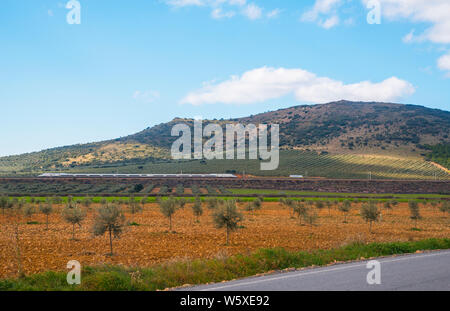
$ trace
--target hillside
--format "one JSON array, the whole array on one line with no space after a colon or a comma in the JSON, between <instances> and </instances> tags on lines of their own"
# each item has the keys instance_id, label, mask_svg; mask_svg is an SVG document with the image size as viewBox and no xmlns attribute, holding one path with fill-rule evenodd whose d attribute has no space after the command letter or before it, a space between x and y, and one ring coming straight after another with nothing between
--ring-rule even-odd
<instances>
[{"instance_id":1,"label":"hillside","mask_svg":"<svg viewBox=\"0 0 450 311\"><path fill-rule=\"evenodd\" d=\"M448 178L448 171L426 160L435 161L448 168L448 152L442 152L450 143L450 112L418 106L387 103L373 103L340 101L319 105L303 105L230 120L219 120L203 121L223 124L232 122L280 124L280 145L284 150L279 172L270 172L271 175L289 175L289 167L284 169L287 164L299 167L297 173L326 177L365 177L369 171L380 171L378 178L434 178L435 173L442 178ZM219 172L236 170L236 165L226 161L215 161L193 165L195 161L188 163L175 163L170 160L169 148L176 138L169 135L174 124L183 122L192 126L193 120L176 118L170 122L150 127L138 133L118 139L88 144L62 147L21 155L0 158L0 174L33 174L45 171L87 171L91 172L140 171L152 172L157 171L214 171ZM248 167L249 171L255 174L261 173L252 169L252 161L243 161L244 168ZM328 161L330 167L325 170L322 161ZM302 157L309 159L309 166L301 161ZM387 170L386 165L392 169Z\"/></svg>"}]
</instances>

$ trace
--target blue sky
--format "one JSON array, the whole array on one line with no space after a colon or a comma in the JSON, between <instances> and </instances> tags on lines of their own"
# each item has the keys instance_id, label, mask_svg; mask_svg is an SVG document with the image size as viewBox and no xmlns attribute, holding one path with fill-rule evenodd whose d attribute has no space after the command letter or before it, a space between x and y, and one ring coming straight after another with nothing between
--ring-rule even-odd
<instances>
[{"instance_id":1,"label":"blue sky","mask_svg":"<svg viewBox=\"0 0 450 311\"><path fill-rule=\"evenodd\" d=\"M127 1L81 0L81 24L67 24L66 17L70 10L65 8L67 1L41 0L2 0L0 14L0 102L2 114L0 125L0 155L18 154L58 146L89 142L125 136L176 117L226 118L243 116L300 104L321 103L336 99L385 100L450 110L450 24L450 8L447 1L410 0L409 5L403 7L404 1L381 0L381 24L367 24L367 0L268 1L258 0L139 0Z\"/></svg>"}]
</instances>

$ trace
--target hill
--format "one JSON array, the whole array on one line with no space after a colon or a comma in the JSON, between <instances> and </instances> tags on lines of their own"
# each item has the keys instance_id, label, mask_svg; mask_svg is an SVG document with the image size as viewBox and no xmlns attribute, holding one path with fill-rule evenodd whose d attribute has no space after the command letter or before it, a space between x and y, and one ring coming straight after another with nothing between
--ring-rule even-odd
<instances>
[{"instance_id":1,"label":"hill","mask_svg":"<svg viewBox=\"0 0 450 311\"><path fill-rule=\"evenodd\" d=\"M418 106L388 103L376 103L340 101L326 104L314 105L302 105L230 120L209 120L204 123L214 122L220 124L237 122L245 124L256 123L280 124L280 145L283 150L279 170L263 174L283 176L293 171L289 168L295 167L295 173L324 177L363 178L371 171L377 178L432 178L436 175L442 178L449 178L448 167L448 147L450 143L450 112ZM46 171L109 172L176 172L182 170L196 172L218 172L244 170L253 174L262 174L251 161L201 161L175 162L170 159L170 147L176 138L170 136L172 125L182 122L192 126L194 120L177 118L169 122L150 127L138 133L117 139L87 144L62 147L21 155L0 158L0 174L15 175L30 175ZM440 166L429 161L439 162Z\"/></svg>"}]
</instances>

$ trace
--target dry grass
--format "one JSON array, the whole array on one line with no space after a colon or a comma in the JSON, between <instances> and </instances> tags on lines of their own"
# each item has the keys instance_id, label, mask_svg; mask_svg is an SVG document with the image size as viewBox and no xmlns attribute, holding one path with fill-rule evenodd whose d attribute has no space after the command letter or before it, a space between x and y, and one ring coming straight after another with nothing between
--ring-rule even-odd
<instances>
[{"instance_id":1,"label":"dry grass","mask_svg":"<svg viewBox=\"0 0 450 311\"><path fill-rule=\"evenodd\" d=\"M79 240L71 240L71 226L63 222L60 213L62 207L56 207L57 212L50 217L49 231L45 230L45 215L33 215L32 220L41 223L36 225L27 225L24 219L20 226L22 262L25 273L32 274L49 270L65 271L68 260L78 260L82 265L115 264L119 265L147 267L157 263L183 259L223 257L239 253L248 253L261 248L283 247L288 250L330 249L357 241L366 243L374 242L412 241L428 238L450 238L449 218L431 206L421 207L422 220L417 223L420 231L410 230L415 225L409 218L409 211L406 203L402 203L391 211L383 211L382 221L373 225L373 234L368 233L368 226L359 215L359 204L355 204L347 219L348 223L343 223L344 216L334 208L329 213L327 208L320 211L317 224L313 227L300 225L298 220L291 218L290 211L276 203L264 203L263 208L255 213L244 212L245 220L240 224L244 227L232 234L230 246L225 246L225 233L214 227L210 210L204 207L204 215L200 217L200 223L196 223L189 203L184 210L177 211L173 219L174 232L168 232L168 220L161 215L157 204L147 204L143 213L134 215L134 221L141 225L127 227L121 239L113 241L116 255L112 257L106 255L109 251L107 237L93 237L90 231L92 225L95 205L90 210L82 228L77 228L76 236ZM15 243L12 237L12 227L9 215L0 215L0 277L15 277L17 272L15 252Z\"/></svg>"}]
</instances>

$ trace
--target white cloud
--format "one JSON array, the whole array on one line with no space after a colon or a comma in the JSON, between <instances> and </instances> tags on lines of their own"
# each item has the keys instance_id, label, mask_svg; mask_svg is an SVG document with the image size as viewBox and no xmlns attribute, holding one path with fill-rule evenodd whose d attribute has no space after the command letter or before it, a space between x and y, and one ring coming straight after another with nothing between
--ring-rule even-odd
<instances>
[{"instance_id":1,"label":"white cloud","mask_svg":"<svg viewBox=\"0 0 450 311\"><path fill-rule=\"evenodd\" d=\"M234 104L245 104L258 103L282 97L292 93L299 102L323 103L342 99L360 101L394 101L414 93L415 89L412 84L396 77L392 77L378 83L367 81L349 84L326 77L319 77L312 73L302 69L294 69L263 67L245 72L242 76L232 76L229 80L216 84L210 83L198 90L187 94L180 103L196 105L217 103Z\"/></svg>"},{"instance_id":2,"label":"white cloud","mask_svg":"<svg viewBox=\"0 0 450 311\"><path fill-rule=\"evenodd\" d=\"M439 58L438 60L438 64L437 64L439 69L443 71L447 71L446 77L450 77L450 53L445 55L444 55Z\"/></svg>"},{"instance_id":3,"label":"white cloud","mask_svg":"<svg viewBox=\"0 0 450 311\"><path fill-rule=\"evenodd\" d=\"M137 90L139 91L135 91L133 95L133 99L140 102L148 103L152 103L156 101L156 100L160 98L160 94L158 91L152 90L145 91L141 91Z\"/></svg>"},{"instance_id":4,"label":"white cloud","mask_svg":"<svg viewBox=\"0 0 450 311\"><path fill-rule=\"evenodd\" d=\"M281 10L277 8L278 9L275 9L267 13L267 18L274 18L278 17L281 13Z\"/></svg>"},{"instance_id":5,"label":"white cloud","mask_svg":"<svg viewBox=\"0 0 450 311\"><path fill-rule=\"evenodd\" d=\"M342 4L342 0L316 0L315 4L311 9L307 11L301 16L300 20L306 22L314 22L326 29L329 29L339 24L339 17L337 14L337 8Z\"/></svg>"},{"instance_id":6,"label":"white cloud","mask_svg":"<svg viewBox=\"0 0 450 311\"><path fill-rule=\"evenodd\" d=\"M414 29L412 30L406 35L402 38L402 41L405 43L409 43L414 41L414 34L415 30Z\"/></svg>"},{"instance_id":7,"label":"white cloud","mask_svg":"<svg viewBox=\"0 0 450 311\"><path fill-rule=\"evenodd\" d=\"M235 13L234 11L229 11L225 12L220 8L216 8L211 12L211 16L215 19L231 18L232 17L236 14Z\"/></svg>"},{"instance_id":8,"label":"white cloud","mask_svg":"<svg viewBox=\"0 0 450 311\"><path fill-rule=\"evenodd\" d=\"M422 42L427 41L439 44L450 44L450 0L379 0L380 2L383 16L389 20L406 20L415 23L423 23L428 24L427 28L416 36L414 29L403 37L403 42L407 43L414 42ZM450 71L447 66L449 61L448 55L443 55L438 61L438 68L445 71ZM370 0L362 0L365 5Z\"/></svg>"},{"instance_id":9,"label":"white cloud","mask_svg":"<svg viewBox=\"0 0 450 311\"><path fill-rule=\"evenodd\" d=\"M431 27L427 28L424 32L417 37L416 40L425 40L437 43L450 43L450 0L379 0L381 5L383 17L393 20L405 19L414 22L431 24ZM365 4L370 0L362 0Z\"/></svg>"},{"instance_id":10,"label":"white cloud","mask_svg":"<svg viewBox=\"0 0 450 311\"><path fill-rule=\"evenodd\" d=\"M321 27L326 28L324 29L329 29L339 24L339 17L336 15L335 15L331 17L322 22L319 23Z\"/></svg>"},{"instance_id":11,"label":"white cloud","mask_svg":"<svg viewBox=\"0 0 450 311\"><path fill-rule=\"evenodd\" d=\"M252 3L248 5L242 10L242 14L249 18L251 20L253 20L261 18L262 14L262 9L253 3Z\"/></svg>"},{"instance_id":12,"label":"white cloud","mask_svg":"<svg viewBox=\"0 0 450 311\"><path fill-rule=\"evenodd\" d=\"M167 0L166 3L174 7L178 7L193 6L201 6L205 5L205 4L203 0Z\"/></svg>"},{"instance_id":13,"label":"white cloud","mask_svg":"<svg viewBox=\"0 0 450 311\"><path fill-rule=\"evenodd\" d=\"M206 7L211 9L211 14L212 18L217 19L230 18L236 15L236 10L243 16L251 20L259 19L263 17L263 9L254 3L248 3L247 0L163 0L166 4L175 8L179 8L191 6L202 7ZM276 17L280 12L278 8L267 13L265 17L270 18Z\"/></svg>"}]
</instances>

